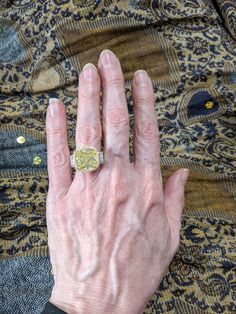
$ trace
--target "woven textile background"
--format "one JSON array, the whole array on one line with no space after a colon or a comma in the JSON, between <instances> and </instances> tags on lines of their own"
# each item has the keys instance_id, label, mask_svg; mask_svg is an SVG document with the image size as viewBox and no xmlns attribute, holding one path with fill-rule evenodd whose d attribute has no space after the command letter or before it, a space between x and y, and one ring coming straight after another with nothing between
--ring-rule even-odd
<instances>
[{"instance_id":1,"label":"woven textile background","mask_svg":"<svg viewBox=\"0 0 236 314\"><path fill-rule=\"evenodd\" d=\"M0 7L0 313L41 313L50 296L53 282L47 244L46 213L46 197L48 186L45 120L49 97L58 97L63 101L67 111L69 146L72 154L74 147L77 103L78 75L87 62L97 63L100 52L106 48L115 52L120 60L123 68L131 128L130 143L130 157L132 162L133 105L131 95L131 80L134 72L139 69L146 69L153 81L156 103L156 114L161 136L161 161L164 181L176 168L185 167L190 168L190 175L186 190L186 204L182 220L181 245L158 290L146 307L146 313L236 313L236 128L236 0L139 0L121 1L103 0L1 0Z\"/></svg>"}]
</instances>

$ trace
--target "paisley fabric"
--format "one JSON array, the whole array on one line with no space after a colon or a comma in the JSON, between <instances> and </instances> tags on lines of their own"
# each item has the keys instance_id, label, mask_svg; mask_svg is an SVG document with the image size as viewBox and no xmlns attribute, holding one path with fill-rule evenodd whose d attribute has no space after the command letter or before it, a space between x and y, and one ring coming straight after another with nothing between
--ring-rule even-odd
<instances>
[{"instance_id":1,"label":"paisley fabric","mask_svg":"<svg viewBox=\"0 0 236 314\"><path fill-rule=\"evenodd\" d=\"M180 248L173 260L159 288L146 306L145 313L236 313L236 117L236 9L234 0L131 0L127 1L97 0L2 0L0 10L0 229L0 268L5 280L0 285L0 313L41 313L50 294L53 283L49 262L44 268L46 273L41 272L41 283L48 282L44 289L28 271L27 276L29 300L38 305L30 312L25 302L19 307L12 293L6 293L10 265L18 260L33 265L32 258L36 256L49 260L46 221L46 198L48 187L47 158L45 124L46 111L50 97L59 97L66 107L68 122L68 137L71 154L74 148L77 101L78 76L86 62L96 63L100 52L105 48L113 50L120 59L125 77L125 86L131 126L130 145L130 159L133 160L133 104L131 94L131 80L134 72L139 69L146 69L152 79L156 100L155 109L161 136L161 162L164 181L176 168L185 167L190 168L190 175L186 190L186 205L183 213ZM23 294L25 290L21 290L26 277L20 274L14 282L15 292ZM45 298L38 298L36 292L44 293ZM30 293L36 297L30 299Z\"/></svg>"}]
</instances>

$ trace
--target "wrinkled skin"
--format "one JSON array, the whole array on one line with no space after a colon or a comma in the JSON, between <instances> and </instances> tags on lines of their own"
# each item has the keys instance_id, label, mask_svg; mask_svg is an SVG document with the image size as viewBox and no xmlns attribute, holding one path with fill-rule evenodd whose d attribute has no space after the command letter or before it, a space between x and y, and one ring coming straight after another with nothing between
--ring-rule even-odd
<instances>
[{"instance_id":1,"label":"wrinkled skin","mask_svg":"<svg viewBox=\"0 0 236 314\"><path fill-rule=\"evenodd\" d=\"M188 174L188 169L179 169L170 176L163 188L160 166L160 148L159 135L154 105L154 97L151 80L148 76L139 84L137 78L143 71L136 72L132 81L132 92L134 103L134 163L129 161L129 118L124 89L124 79L119 60L110 51L103 51L98 61L98 69L94 66L87 66L80 74L79 79L78 98L79 102L76 127L76 147L81 144L96 147L100 152L101 146L101 137L103 137L105 162L96 171L84 173L77 170L73 178L70 162L70 154L67 139L66 109L60 100L48 107L46 121L48 160L49 186L46 211L50 257L55 281L50 302L68 313L87 313L91 314L118 313L127 313L132 314L141 313L159 285L179 245L179 235L181 224L181 215L184 204L184 188ZM101 87L102 89L103 115L100 123L99 102ZM89 80L85 79L84 72L92 74ZM50 108L54 109L52 114Z\"/></svg>"}]
</instances>

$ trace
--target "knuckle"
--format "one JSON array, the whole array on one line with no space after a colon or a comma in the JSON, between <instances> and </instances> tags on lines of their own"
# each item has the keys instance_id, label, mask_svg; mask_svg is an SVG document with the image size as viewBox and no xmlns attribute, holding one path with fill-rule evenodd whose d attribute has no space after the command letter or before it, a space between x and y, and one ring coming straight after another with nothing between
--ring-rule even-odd
<instances>
[{"instance_id":1,"label":"knuckle","mask_svg":"<svg viewBox=\"0 0 236 314\"><path fill-rule=\"evenodd\" d=\"M61 128L56 127L48 126L46 130L48 136L53 137L61 136L62 133L63 135L63 129Z\"/></svg>"},{"instance_id":2,"label":"knuckle","mask_svg":"<svg viewBox=\"0 0 236 314\"><path fill-rule=\"evenodd\" d=\"M128 198L130 193L129 188L130 187L126 185L128 184L120 183L116 183L111 189L111 193L116 199L120 200L124 200Z\"/></svg>"},{"instance_id":3,"label":"knuckle","mask_svg":"<svg viewBox=\"0 0 236 314\"><path fill-rule=\"evenodd\" d=\"M150 141L154 141L158 140L159 136L158 128L157 126L157 122L142 121L138 124L137 129L137 133L144 138Z\"/></svg>"},{"instance_id":4,"label":"knuckle","mask_svg":"<svg viewBox=\"0 0 236 314\"><path fill-rule=\"evenodd\" d=\"M108 85L116 87L118 86L120 86L118 87L123 86L124 82L124 81L121 75L117 74L112 76L110 75L105 75L103 81L105 85Z\"/></svg>"},{"instance_id":5,"label":"knuckle","mask_svg":"<svg viewBox=\"0 0 236 314\"><path fill-rule=\"evenodd\" d=\"M160 193L157 188L153 183L148 183L145 189L145 192L147 200L153 200L160 199Z\"/></svg>"},{"instance_id":6,"label":"knuckle","mask_svg":"<svg viewBox=\"0 0 236 314\"><path fill-rule=\"evenodd\" d=\"M87 85L89 86L85 86L87 87L82 89L84 90L81 91L81 96L87 100L97 100L97 99L99 95L99 90L93 86L91 85Z\"/></svg>"},{"instance_id":7,"label":"knuckle","mask_svg":"<svg viewBox=\"0 0 236 314\"><path fill-rule=\"evenodd\" d=\"M128 113L125 110L121 109L112 109L111 111L110 109L108 116L107 114L106 123L110 124L119 125L128 125L129 123Z\"/></svg>"},{"instance_id":8,"label":"knuckle","mask_svg":"<svg viewBox=\"0 0 236 314\"><path fill-rule=\"evenodd\" d=\"M60 168L68 164L69 160L69 152L59 151L54 151L54 150L50 153L49 154L49 161L51 165L55 168Z\"/></svg>"},{"instance_id":9,"label":"knuckle","mask_svg":"<svg viewBox=\"0 0 236 314\"><path fill-rule=\"evenodd\" d=\"M139 93L137 96L136 101L136 105L139 106L154 106L154 99L153 95L147 94L143 92L144 93Z\"/></svg>"},{"instance_id":10,"label":"knuckle","mask_svg":"<svg viewBox=\"0 0 236 314\"><path fill-rule=\"evenodd\" d=\"M156 188L155 188L153 183L148 183L145 189L146 198L147 196L149 200L151 198L156 198L157 194L156 193Z\"/></svg>"},{"instance_id":11,"label":"knuckle","mask_svg":"<svg viewBox=\"0 0 236 314\"><path fill-rule=\"evenodd\" d=\"M147 206L154 205L155 205L155 207L162 209L164 205L164 200L162 188L159 184L154 181L153 177L150 176L148 180L148 178L145 180L149 181L146 185L144 189L143 198Z\"/></svg>"},{"instance_id":12,"label":"knuckle","mask_svg":"<svg viewBox=\"0 0 236 314\"><path fill-rule=\"evenodd\" d=\"M80 135L80 140L88 142L92 142L95 141L100 140L101 136L101 131L99 127L92 125L88 124L86 125L82 125L80 128L79 137Z\"/></svg>"},{"instance_id":13,"label":"knuckle","mask_svg":"<svg viewBox=\"0 0 236 314\"><path fill-rule=\"evenodd\" d=\"M59 127L47 127L46 132L47 133L48 145L50 147L57 147L61 145L65 145L64 146L67 144L66 141L66 136L65 131L63 128Z\"/></svg>"}]
</instances>

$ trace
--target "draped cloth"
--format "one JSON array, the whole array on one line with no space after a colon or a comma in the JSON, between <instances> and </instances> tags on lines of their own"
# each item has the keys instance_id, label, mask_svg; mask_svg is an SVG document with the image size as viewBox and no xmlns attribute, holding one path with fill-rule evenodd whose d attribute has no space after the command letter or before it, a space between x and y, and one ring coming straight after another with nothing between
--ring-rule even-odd
<instances>
[{"instance_id":1,"label":"draped cloth","mask_svg":"<svg viewBox=\"0 0 236 314\"><path fill-rule=\"evenodd\" d=\"M155 96L156 117L160 131L161 151L161 167L164 181L175 170L183 167L191 169L186 189L186 202L183 214L180 246L159 288L146 306L145 313L236 313L236 307L236 141L236 6L234 0L132 0L128 1L96 0L2 0L0 7L0 307L0 313L41 313L50 296L53 282L47 239L46 212L46 199L48 184L45 120L49 97L56 97L62 100L67 110L69 147L72 154L75 147L76 112L78 104L78 76L86 62L96 63L102 49L111 49L120 59L125 79L125 88L130 120L130 160L133 161L133 101L131 95L131 80L134 72L139 69L145 69L152 79Z\"/></svg>"}]
</instances>

